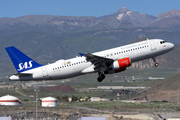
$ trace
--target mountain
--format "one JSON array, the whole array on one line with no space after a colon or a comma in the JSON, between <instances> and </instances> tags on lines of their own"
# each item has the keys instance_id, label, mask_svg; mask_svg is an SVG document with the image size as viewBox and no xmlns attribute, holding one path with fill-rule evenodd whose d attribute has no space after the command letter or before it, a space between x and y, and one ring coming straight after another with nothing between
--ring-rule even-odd
<instances>
[{"instance_id":1,"label":"mountain","mask_svg":"<svg viewBox=\"0 0 180 120\"><path fill-rule=\"evenodd\" d=\"M87 23L86 27L87 26L90 25L88 24L93 22L96 23L97 18L95 17L78 17L66 16L62 16L46 15L27 15L29 16L25 16L14 18L0 18L0 22L1 26L3 24L8 24L12 25L20 23L22 23L30 25L61 25L67 22L69 22L69 24L72 24L76 22L77 22L77 23L73 25L78 25L80 26L84 24L79 25L78 23L85 23L83 24Z\"/></svg>"},{"instance_id":2,"label":"mountain","mask_svg":"<svg viewBox=\"0 0 180 120\"><path fill-rule=\"evenodd\" d=\"M98 18L105 20L103 21L107 23L105 24L109 24L112 25L109 23L113 22L116 27L116 28L121 27L121 28L126 26L127 27L131 27L129 26L134 27L141 26L141 27L150 23L157 19L157 17L149 15L144 14L137 12L131 11L125 7L122 8L112 14L108 15L106 15Z\"/></svg>"},{"instance_id":3,"label":"mountain","mask_svg":"<svg viewBox=\"0 0 180 120\"><path fill-rule=\"evenodd\" d=\"M155 84L149 89L148 90L147 92L148 96L147 95L148 100L153 101L166 101L177 102L177 97L179 92L180 94L180 87L179 89L180 83L180 79L179 81L180 75L180 74L178 74L165 80L161 82L159 82Z\"/></svg>"},{"instance_id":4,"label":"mountain","mask_svg":"<svg viewBox=\"0 0 180 120\"><path fill-rule=\"evenodd\" d=\"M156 19L157 17L140 13L128 10L126 7L122 8L110 15L106 15L101 17L80 17L64 16L44 15L31 15L14 18L0 18L0 23L1 29L4 28L8 28L7 24L8 25L15 25L19 24L36 25L46 25L59 26L62 31L68 28L68 30L71 30L75 28L82 28L80 29L87 28L98 28L96 27L105 28L122 28L127 27L127 26L132 28L133 27L142 26L150 23Z\"/></svg>"},{"instance_id":5,"label":"mountain","mask_svg":"<svg viewBox=\"0 0 180 120\"><path fill-rule=\"evenodd\" d=\"M157 19L157 17L150 15L143 14L138 12L131 11L128 9L124 7L122 8L110 15L104 16L103 16L100 18L114 17L119 21L122 21L120 22L124 21L133 22L141 24L145 25L143 24L148 24L152 22Z\"/></svg>"},{"instance_id":6,"label":"mountain","mask_svg":"<svg viewBox=\"0 0 180 120\"><path fill-rule=\"evenodd\" d=\"M79 52L88 53L99 51L116 47L124 45L138 38L157 38L166 40L171 42L175 44L180 44L179 40L180 36L179 31L180 31L180 27L172 25L178 23L177 19L171 20L172 24L170 24L166 27L158 26L162 24L156 22L162 21L162 23L166 25L163 21L174 18L179 17L177 11L168 14L160 15L158 18L153 16L144 14L137 12L131 11L124 7L113 13L112 14L99 17L87 17L65 16L43 15L31 15L14 18L0 18L0 52L1 56L0 63L0 76L5 76L16 72L4 48L12 45L16 47L35 60L41 64L51 63L63 58L64 59L75 57ZM162 56L158 57L158 61L160 64L160 68L170 67L174 69L178 68L179 61L179 57L177 55L180 51L178 45L173 51L169 53ZM152 60L145 60L132 64L132 68L138 68L142 69L154 67Z\"/></svg>"},{"instance_id":7,"label":"mountain","mask_svg":"<svg viewBox=\"0 0 180 120\"><path fill-rule=\"evenodd\" d=\"M165 91L176 90L180 90L179 85L180 87L180 82L179 77L180 79L180 74L178 74L174 76L163 81L152 86L148 91L150 93L154 91L158 92L161 91Z\"/></svg>"},{"instance_id":8,"label":"mountain","mask_svg":"<svg viewBox=\"0 0 180 120\"><path fill-rule=\"evenodd\" d=\"M180 16L180 11L175 9L172 10L164 13L159 14L158 20L159 19L161 19L174 16Z\"/></svg>"},{"instance_id":9,"label":"mountain","mask_svg":"<svg viewBox=\"0 0 180 120\"><path fill-rule=\"evenodd\" d=\"M168 28L176 30L174 31L179 30L180 26L180 11L178 10L173 9L173 10L163 13L159 14L158 19L153 22L149 25L147 26L152 27L156 27L154 26L161 28Z\"/></svg>"}]
</instances>

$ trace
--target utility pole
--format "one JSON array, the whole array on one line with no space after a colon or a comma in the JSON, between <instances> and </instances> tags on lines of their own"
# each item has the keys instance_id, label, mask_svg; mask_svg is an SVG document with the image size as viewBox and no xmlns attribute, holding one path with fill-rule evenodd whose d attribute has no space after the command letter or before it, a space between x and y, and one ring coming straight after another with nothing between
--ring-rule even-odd
<instances>
[{"instance_id":1,"label":"utility pole","mask_svg":"<svg viewBox=\"0 0 180 120\"><path fill-rule=\"evenodd\" d=\"M177 93L177 105L179 100L178 99L178 90Z\"/></svg>"},{"instance_id":2,"label":"utility pole","mask_svg":"<svg viewBox=\"0 0 180 120\"><path fill-rule=\"evenodd\" d=\"M38 99L38 94L39 90L38 89L34 89L34 90L36 93L36 120L38 120L38 103L37 105Z\"/></svg>"}]
</instances>

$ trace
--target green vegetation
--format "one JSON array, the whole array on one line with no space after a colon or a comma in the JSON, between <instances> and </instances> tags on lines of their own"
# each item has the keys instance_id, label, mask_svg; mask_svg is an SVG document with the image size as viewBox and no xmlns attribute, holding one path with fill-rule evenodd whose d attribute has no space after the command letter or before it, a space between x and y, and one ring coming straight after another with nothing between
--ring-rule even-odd
<instances>
[{"instance_id":1,"label":"green vegetation","mask_svg":"<svg viewBox=\"0 0 180 120\"><path fill-rule=\"evenodd\" d=\"M4 96L8 94L11 95L16 96L20 96L22 95L18 93L13 89L4 89L0 88L0 96Z\"/></svg>"},{"instance_id":2,"label":"green vegetation","mask_svg":"<svg viewBox=\"0 0 180 120\"><path fill-rule=\"evenodd\" d=\"M62 104L60 104L60 106L64 106L65 105L71 107L80 107L96 109L103 110L113 111L116 112L135 111L139 112L139 111L143 112L148 111L150 112L155 111L170 111L168 110L174 111L178 111L180 110L180 106L174 103L168 102L155 102L151 103L153 102L141 103L126 103L119 101L112 101L108 102L73 102L67 103L69 102Z\"/></svg>"}]
</instances>

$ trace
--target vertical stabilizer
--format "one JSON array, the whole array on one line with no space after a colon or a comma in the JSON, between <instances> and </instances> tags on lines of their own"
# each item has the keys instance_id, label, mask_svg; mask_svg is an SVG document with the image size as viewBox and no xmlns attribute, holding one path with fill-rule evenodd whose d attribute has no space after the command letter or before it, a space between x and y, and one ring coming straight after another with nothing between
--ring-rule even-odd
<instances>
[{"instance_id":1,"label":"vertical stabilizer","mask_svg":"<svg viewBox=\"0 0 180 120\"><path fill-rule=\"evenodd\" d=\"M32 59L30 58L20 51L13 46L11 46L6 48L5 48L8 54L11 59L11 60L13 63L18 73L24 72L24 71L36 68L44 65L39 64Z\"/></svg>"}]
</instances>

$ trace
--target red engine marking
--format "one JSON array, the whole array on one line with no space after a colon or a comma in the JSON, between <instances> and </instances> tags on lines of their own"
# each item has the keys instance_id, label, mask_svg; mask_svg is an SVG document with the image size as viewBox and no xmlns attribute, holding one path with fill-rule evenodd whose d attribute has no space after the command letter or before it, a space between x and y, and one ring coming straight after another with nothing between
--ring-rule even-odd
<instances>
[{"instance_id":1,"label":"red engine marking","mask_svg":"<svg viewBox=\"0 0 180 120\"><path fill-rule=\"evenodd\" d=\"M127 67L129 67L131 65L131 61L130 58L126 57L128 58L122 58L124 59L117 60L120 68Z\"/></svg>"}]
</instances>

